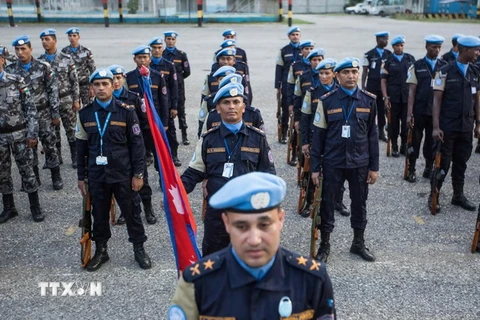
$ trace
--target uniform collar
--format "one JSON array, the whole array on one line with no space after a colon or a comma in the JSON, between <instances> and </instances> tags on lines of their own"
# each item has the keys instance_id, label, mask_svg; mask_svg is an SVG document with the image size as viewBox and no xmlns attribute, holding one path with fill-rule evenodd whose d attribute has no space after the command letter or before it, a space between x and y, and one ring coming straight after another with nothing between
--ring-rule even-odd
<instances>
[{"instance_id":1,"label":"uniform collar","mask_svg":"<svg viewBox=\"0 0 480 320\"><path fill-rule=\"evenodd\" d=\"M113 95L112 98L110 105L105 109L103 108L98 104L96 99L94 99L93 106L93 111L104 110L108 112L112 112L113 113L118 112L118 108L116 104L116 99Z\"/></svg>"},{"instance_id":2,"label":"uniform collar","mask_svg":"<svg viewBox=\"0 0 480 320\"><path fill-rule=\"evenodd\" d=\"M235 134L227 128L222 122L220 126L220 131L222 138L224 138L230 134L233 135ZM237 134L237 135L241 133L245 135L248 135L248 132L246 127L244 123L242 126L242 127Z\"/></svg>"},{"instance_id":3,"label":"uniform collar","mask_svg":"<svg viewBox=\"0 0 480 320\"><path fill-rule=\"evenodd\" d=\"M359 99L360 99L359 95L359 91L360 91L359 87L357 85L356 91L351 96L340 87L342 86L339 86L338 90L339 98L342 99L351 97L358 100Z\"/></svg>"}]
</instances>

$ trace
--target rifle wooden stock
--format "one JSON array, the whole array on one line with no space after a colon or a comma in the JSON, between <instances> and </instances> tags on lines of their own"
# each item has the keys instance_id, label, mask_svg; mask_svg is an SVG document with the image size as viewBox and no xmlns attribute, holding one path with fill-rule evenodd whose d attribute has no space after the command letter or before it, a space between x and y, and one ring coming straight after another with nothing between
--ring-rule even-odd
<instances>
[{"instance_id":1,"label":"rifle wooden stock","mask_svg":"<svg viewBox=\"0 0 480 320\"><path fill-rule=\"evenodd\" d=\"M407 141L407 148L405 151L405 164L403 177L406 181L408 178L408 174L410 163L410 158L412 152L413 154L413 150L410 149L414 147L412 146L413 134L413 130L410 126L408 130Z\"/></svg>"},{"instance_id":2,"label":"rifle wooden stock","mask_svg":"<svg viewBox=\"0 0 480 320\"><path fill-rule=\"evenodd\" d=\"M301 144L300 146L301 141L300 136L300 132L297 132L297 136L296 143L297 150L295 150L297 153L297 158L300 160L302 158L305 158L302 153L301 150ZM297 185L300 185L301 183L302 172L302 168L300 165L300 161L299 161L297 163ZM307 159L303 159L305 164L305 160Z\"/></svg>"},{"instance_id":3,"label":"rifle wooden stock","mask_svg":"<svg viewBox=\"0 0 480 320\"><path fill-rule=\"evenodd\" d=\"M287 144L288 145L287 150L287 164L289 164L291 159L291 156L292 152L295 152L293 144L294 124L293 115L290 115L289 122L289 126L287 134L288 141Z\"/></svg>"},{"instance_id":4,"label":"rifle wooden stock","mask_svg":"<svg viewBox=\"0 0 480 320\"><path fill-rule=\"evenodd\" d=\"M387 135L387 143L386 152L386 156L389 157L391 156L391 141L390 136L388 132L391 131L391 127L390 129L391 123L391 111L387 109L387 122L388 126Z\"/></svg>"},{"instance_id":5,"label":"rifle wooden stock","mask_svg":"<svg viewBox=\"0 0 480 320\"><path fill-rule=\"evenodd\" d=\"M311 258L314 258L316 254L316 244L318 237L318 231L317 227L320 223L320 210L322 198L323 178L321 172L319 178L319 183L315 190L314 199L314 204L313 208L311 212L312 223L311 227L310 248L310 254Z\"/></svg>"},{"instance_id":6,"label":"rifle wooden stock","mask_svg":"<svg viewBox=\"0 0 480 320\"><path fill-rule=\"evenodd\" d=\"M439 194L439 190L438 185L440 172L441 156L441 144L439 141L438 144L435 155L434 168L432 186L432 196L431 209L431 213L432 215L436 215L437 211L436 212L437 206L437 202Z\"/></svg>"},{"instance_id":7,"label":"rifle wooden stock","mask_svg":"<svg viewBox=\"0 0 480 320\"><path fill-rule=\"evenodd\" d=\"M205 221L206 213L207 206L207 202L205 197L203 197L202 208L202 221Z\"/></svg>"},{"instance_id":8,"label":"rifle wooden stock","mask_svg":"<svg viewBox=\"0 0 480 320\"><path fill-rule=\"evenodd\" d=\"M479 205L477 217L475 230L472 242L471 248L471 252L475 254L476 250L479 240L480 236L480 205Z\"/></svg>"},{"instance_id":9,"label":"rifle wooden stock","mask_svg":"<svg viewBox=\"0 0 480 320\"><path fill-rule=\"evenodd\" d=\"M301 176L299 184L300 186L300 191L298 205L297 210L298 208L298 213L301 214L304 209L307 209L305 207L307 200L306 198L308 195L310 183L310 158L308 158L304 157L303 166L302 168L300 165L300 161L297 165L298 167L301 171Z\"/></svg>"},{"instance_id":10,"label":"rifle wooden stock","mask_svg":"<svg viewBox=\"0 0 480 320\"><path fill-rule=\"evenodd\" d=\"M112 197L111 202L110 213L110 217L112 225L114 225L116 224L115 207L115 200L113 196Z\"/></svg>"},{"instance_id":11,"label":"rifle wooden stock","mask_svg":"<svg viewBox=\"0 0 480 320\"><path fill-rule=\"evenodd\" d=\"M282 102L281 95L277 96L277 111L276 115L277 119L277 136L279 144L281 142L282 126L282 119L281 121L282 115L282 105L281 100Z\"/></svg>"},{"instance_id":12,"label":"rifle wooden stock","mask_svg":"<svg viewBox=\"0 0 480 320\"><path fill-rule=\"evenodd\" d=\"M80 242L81 248L81 261L82 267L86 267L91 258L91 241L92 243L91 236L92 221L91 212L91 197L88 188L87 182L85 181L87 192L83 198L83 202L82 211L83 211L82 218L79 222L79 226L82 230Z\"/></svg>"}]
</instances>

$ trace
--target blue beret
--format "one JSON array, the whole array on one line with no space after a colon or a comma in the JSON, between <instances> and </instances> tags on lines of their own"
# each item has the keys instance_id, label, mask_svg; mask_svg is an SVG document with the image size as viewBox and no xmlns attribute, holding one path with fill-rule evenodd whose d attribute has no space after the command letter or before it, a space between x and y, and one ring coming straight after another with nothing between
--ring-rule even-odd
<instances>
[{"instance_id":1,"label":"blue beret","mask_svg":"<svg viewBox=\"0 0 480 320\"><path fill-rule=\"evenodd\" d=\"M126 72L125 68L122 66L114 64L115 65L110 65L108 68L113 75L122 74L123 76Z\"/></svg>"},{"instance_id":2,"label":"blue beret","mask_svg":"<svg viewBox=\"0 0 480 320\"><path fill-rule=\"evenodd\" d=\"M476 37L472 36L464 36L457 39L457 43L463 47L472 48L480 47L480 39Z\"/></svg>"},{"instance_id":3,"label":"blue beret","mask_svg":"<svg viewBox=\"0 0 480 320\"><path fill-rule=\"evenodd\" d=\"M236 32L232 29L228 29L224 31L222 35L222 36L226 37L224 36L231 35L236 36Z\"/></svg>"},{"instance_id":4,"label":"blue beret","mask_svg":"<svg viewBox=\"0 0 480 320\"><path fill-rule=\"evenodd\" d=\"M56 30L54 29L46 29L42 31L39 36L41 38L47 36L56 35Z\"/></svg>"},{"instance_id":5,"label":"blue beret","mask_svg":"<svg viewBox=\"0 0 480 320\"><path fill-rule=\"evenodd\" d=\"M287 32L287 36L288 36L292 33L295 32L299 32L301 31L299 27L298 26L294 26L290 28L289 28Z\"/></svg>"},{"instance_id":6,"label":"blue beret","mask_svg":"<svg viewBox=\"0 0 480 320\"><path fill-rule=\"evenodd\" d=\"M242 76L238 74L234 73L230 74L229 74L222 78L222 79L219 83L218 88L221 88L230 83L237 83L241 84L242 82Z\"/></svg>"},{"instance_id":7,"label":"blue beret","mask_svg":"<svg viewBox=\"0 0 480 320\"><path fill-rule=\"evenodd\" d=\"M236 70L234 67L230 66L222 66L211 76L216 77L223 77L225 76L236 72Z\"/></svg>"},{"instance_id":8,"label":"blue beret","mask_svg":"<svg viewBox=\"0 0 480 320\"><path fill-rule=\"evenodd\" d=\"M72 27L70 28L64 33L69 34L78 33L78 34L80 33L80 29L76 27Z\"/></svg>"},{"instance_id":9,"label":"blue beret","mask_svg":"<svg viewBox=\"0 0 480 320\"><path fill-rule=\"evenodd\" d=\"M30 40L28 36L27 35L23 35L16 38L12 41L12 46L19 46L23 45L27 43L30 43Z\"/></svg>"},{"instance_id":10,"label":"blue beret","mask_svg":"<svg viewBox=\"0 0 480 320\"><path fill-rule=\"evenodd\" d=\"M300 48L310 47L314 47L315 46L315 42L312 40L303 40L302 42L301 40L299 47L300 45Z\"/></svg>"},{"instance_id":11,"label":"blue beret","mask_svg":"<svg viewBox=\"0 0 480 320\"><path fill-rule=\"evenodd\" d=\"M261 172L251 172L234 178L229 181L211 197L209 203L213 208L228 211L243 213L258 213L267 211L279 206L285 196L287 190L285 181L281 178L273 174Z\"/></svg>"},{"instance_id":12,"label":"blue beret","mask_svg":"<svg viewBox=\"0 0 480 320\"><path fill-rule=\"evenodd\" d=\"M327 69L333 69L335 68L337 64L337 60L330 58L328 58L323 60L317 65L316 70Z\"/></svg>"},{"instance_id":13,"label":"blue beret","mask_svg":"<svg viewBox=\"0 0 480 320\"><path fill-rule=\"evenodd\" d=\"M137 47L132 51L132 55L147 54L151 55L151 48L150 46L142 45Z\"/></svg>"},{"instance_id":14,"label":"blue beret","mask_svg":"<svg viewBox=\"0 0 480 320\"><path fill-rule=\"evenodd\" d=\"M313 50L308 54L307 59L309 59L309 60L314 57L323 56L321 57L325 56L325 52L323 48L318 48Z\"/></svg>"},{"instance_id":15,"label":"blue beret","mask_svg":"<svg viewBox=\"0 0 480 320\"><path fill-rule=\"evenodd\" d=\"M91 83L95 80L102 79L109 79L113 80L113 75L111 71L105 68L100 68L102 69L98 69L93 72L89 79L90 84Z\"/></svg>"},{"instance_id":16,"label":"blue beret","mask_svg":"<svg viewBox=\"0 0 480 320\"><path fill-rule=\"evenodd\" d=\"M452 36L452 40L457 40L459 38L465 36L462 34L455 34Z\"/></svg>"},{"instance_id":17,"label":"blue beret","mask_svg":"<svg viewBox=\"0 0 480 320\"><path fill-rule=\"evenodd\" d=\"M344 69L349 68L359 68L360 64L360 63L359 59L350 57L346 58L344 58L344 59L337 63L336 67L334 68L334 72L338 72Z\"/></svg>"},{"instance_id":18,"label":"blue beret","mask_svg":"<svg viewBox=\"0 0 480 320\"><path fill-rule=\"evenodd\" d=\"M220 46L222 48L224 48L232 46L236 46L236 41L231 39L229 39L224 41L223 41Z\"/></svg>"},{"instance_id":19,"label":"blue beret","mask_svg":"<svg viewBox=\"0 0 480 320\"><path fill-rule=\"evenodd\" d=\"M382 31L375 33L375 36L378 37L384 37L389 36L389 32L387 31Z\"/></svg>"},{"instance_id":20,"label":"blue beret","mask_svg":"<svg viewBox=\"0 0 480 320\"><path fill-rule=\"evenodd\" d=\"M163 44L163 39L160 37L156 37L152 38L148 44L148 46L154 45Z\"/></svg>"},{"instance_id":21,"label":"blue beret","mask_svg":"<svg viewBox=\"0 0 480 320\"><path fill-rule=\"evenodd\" d=\"M163 33L164 35L164 37L172 37L176 38L178 37L178 33L174 31L167 31Z\"/></svg>"},{"instance_id":22,"label":"blue beret","mask_svg":"<svg viewBox=\"0 0 480 320\"><path fill-rule=\"evenodd\" d=\"M236 52L236 50L231 48L227 48L220 50L216 55L216 59L217 59L222 56L235 56Z\"/></svg>"},{"instance_id":23,"label":"blue beret","mask_svg":"<svg viewBox=\"0 0 480 320\"><path fill-rule=\"evenodd\" d=\"M243 94L244 88L242 84L236 83L231 83L224 86L218 90L214 98L213 103L214 104L215 104L220 100L223 98L226 98L239 96L243 96Z\"/></svg>"},{"instance_id":24,"label":"blue beret","mask_svg":"<svg viewBox=\"0 0 480 320\"><path fill-rule=\"evenodd\" d=\"M391 40L391 45L393 46L400 43L405 43L405 37L403 35L399 35L395 37Z\"/></svg>"},{"instance_id":25,"label":"blue beret","mask_svg":"<svg viewBox=\"0 0 480 320\"><path fill-rule=\"evenodd\" d=\"M429 35L424 38L424 39L427 43L434 44L442 44L445 40L445 38L441 36L437 35Z\"/></svg>"}]
</instances>

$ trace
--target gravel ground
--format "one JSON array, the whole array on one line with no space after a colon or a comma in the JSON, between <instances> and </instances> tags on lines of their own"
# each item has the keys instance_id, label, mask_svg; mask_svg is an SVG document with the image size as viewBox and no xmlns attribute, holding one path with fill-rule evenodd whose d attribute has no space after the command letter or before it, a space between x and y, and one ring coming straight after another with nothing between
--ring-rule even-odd
<instances>
[{"instance_id":1,"label":"gravel ground","mask_svg":"<svg viewBox=\"0 0 480 320\"><path fill-rule=\"evenodd\" d=\"M367 245L377 254L377 262L367 263L347 252L353 235L347 219L339 216L332 238L332 250L328 268L334 285L338 319L480 319L480 311L476 301L480 286L479 256L469 252L476 214L449 205L452 192L449 176L442 192L442 214L430 216L426 204L429 187L428 181L420 177L415 185L402 181L403 159L385 158L385 144L381 143L381 165L379 182L370 188L368 206ZM76 319L81 316L93 319L164 319L176 282L176 271L167 227L160 207L161 195L157 182L153 182L155 208L160 220L156 225L146 225L148 240L146 248L153 262L153 268L147 271L139 269L133 258L133 252L124 227L113 227L113 235L109 245L110 261L94 274L82 270L79 263L79 230L76 226L81 214L81 198L76 187L76 175L70 164L68 149L64 142L62 172L65 188L60 191L53 191L49 172L42 171L41 202L47 219L42 223L32 223L26 194L15 192L15 200L20 216L0 226L0 307L2 319ZM192 155L196 138L198 105L201 87L210 65L212 54L222 40L220 33L231 25L209 24L200 29L192 25L165 26L143 25L113 26L109 29L91 25L81 26L81 43L92 49L98 68L115 63L124 65L129 70L134 68L130 53L132 49L169 28L179 32L178 47L188 53L193 73L187 80L187 108L191 146L180 146L179 153L183 171ZM295 211L297 201L296 170L286 164L286 147L276 142L276 105L273 81L275 58L279 48L287 43L285 24L242 24L233 26L238 33L238 45L248 52L255 106L261 109L276 162L277 173L287 181L289 190L285 203L287 218L281 244L292 250L308 254L310 220L300 217ZM477 34L472 24L410 22L372 17L310 15L301 17L315 23L301 26L304 39L311 38L326 50L327 56L340 59L346 56L360 57L375 45L374 32L388 29L392 36L402 34L406 36L405 50L420 59L424 54L424 35L434 33L450 38L454 33ZM42 297L39 282L75 282L72 288L77 293L82 283L101 282L102 296L79 295L66 297L52 296L50 289ZM17 28L0 27L3 36L1 42L7 45L16 35L25 34L31 35L35 57L43 51L37 34L47 25L22 25ZM468 164L465 193L474 204L480 201L478 182L480 159L479 154L473 154ZM199 244L203 236L203 226L200 219L201 199L199 186L190 196L191 204L197 218ZM63 33L70 25L55 25L59 35L59 48L68 44ZM14 169L15 188L20 189L18 171ZM442 51L446 52L450 47L447 40ZM417 167L421 172L424 163L421 159Z\"/></svg>"}]
</instances>

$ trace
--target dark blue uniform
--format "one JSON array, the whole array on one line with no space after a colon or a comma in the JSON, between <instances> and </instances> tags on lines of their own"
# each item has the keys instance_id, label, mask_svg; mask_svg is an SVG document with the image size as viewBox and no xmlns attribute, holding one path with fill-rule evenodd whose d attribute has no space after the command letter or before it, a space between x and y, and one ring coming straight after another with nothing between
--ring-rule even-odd
<instances>
[{"instance_id":1,"label":"dark blue uniform","mask_svg":"<svg viewBox=\"0 0 480 320\"><path fill-rule=\"evenodd\" d=\"M378 129L375 122L376 114L376 97L367 91L357 89L351 97L343 89L338 88L321 97L321 102L318 106L314 121L315 128L311 150L311 164L312 172L319 172L323 166L324 188L321 209L321 231L331 233L334 227L334 209L336 196L344 181L348 180L351 200L351 227L356 230L364 230L367 224L366 211L366 203L368 192L367 176L369 171L378 171L379 163ZM342 137L342 128L345 124L350 126L350 138Z\"/></svg>"},{"instance_id":2,"label":"dark blue uniform","mask_svg":"<svg viewBox=\"0 0 480 320\"><path fill-rule=\"evenodd\" d=\"M319 73L315 70L310 67L304 71L299 77L296 82L296 86L293 97L294 113L294 121L300 121L302 112L301 111L302 106L304 98L308 90L312 90L320 86Z\"/></svg>"},{"instance_id":3,"label":"dark blue uniform","mask_svg":"<svg viewBox=\"0 0 480 320\"><path fill-rule=\"evenodd\" d=\"M324 264L289 251L281 247L277 251L273 265L264 278L258 281L240 266L232 253L230 246L213 255L205 257L184 270L174 297L172 303L183 309L188 319L218 319L248 319L263 320L282 319L279 314L279 304L282 298L288 297L292 304L292 311L289 319L315 319L326 320L335 318L335 309L333 305L333 288Z\"/></svg>"},{"instance_id":4,"label":"dark blue uniform","mask_svg":"<svg viewBox=\"0 0 480 320\"><path fill-rule=\"evenodd\" d=\"M451 49L450 51L449 51L443 55L442 56L442 60L443 60L448 63L454 62L457 58L456 57L453 53ZM456 52L457 56L458 56L458 51L457 54Z\"/></svg>"},{"instance_id":5,"label":"dark blue uniform","mask_svg":"<svg viewBox=\"0 0 480 320\"><path fill-rule=\"evenodd\" d=\"M114 195L127 223L127 229L129 236L129 241L133 243L142 243L146 241L146 237L140 215L141 210L140 205L141 199L137 192L132 191L131 181L134 174L144 173L145 161L145 149L138 118L133 107L120 102L113 97L111 102L107 109L102 108L95 100L79 111L77 125L77 173L79 182L85 180L88 171L89 190L92 198L93 214L94 219L93 226L93 239L97 242L107 242L111 236L109 216L112 195ZM100 153L100 136L98 127L103 128L109 114L110 118L103 139L103 155L109 160L107 165L97 165L96 160ZM87 166L84 166L85 158L87 158ZM96 114L100 123L98 124Z\"/></svg>"},{"instance_id":6,"label":"dark blue uniform","mask_svg":"<svg viewBox=\"0 0 480 320\"><path fill-rule=\"evenodd\" d=\"M287 81L288 85L287 90L287 100L289 105L294 105L294 101L295 85L298 78L306 71L311 70L311 68L310 61L303 58L302 60L298 60L292 63L290 72L289 73Z\"/></svg>"},{"instance_id":7,"label":"dark blue uniform","mask_svg":"<svg viewBox=\"0 0 480 320\"><path fill-rule=\"evenodd\" d=\"M264 131L264 121L262 116L260 110L250 106L246 106L245 111L242 117L244 122L248 126L252 126L261 130ZM220 114L215 110L211 110L208 115L206 125L205 131L209 130L212 128L220 125L222 120Z\"/></svg>"},{"instance_id":8,"label":"dark blue uniform","mask_svg":"<svg viewBox=\"0 0 480 320\"><path fill-rule=\"evenodd\" d=\"M264 133L256 128L243 125L239 132L235 134L226 128L224 123L207 131L198 142L193 158L188 167L181 178L187 193L191 192L199 182L208 179L206 187L208 193L207 200L230 179L223 176L224 166L229 159L228 150L231 152L230 161L234 166L232 177L255 171L267 172L275 175L275 169L271 152ZM201 251L204 256L226 247L231 242L221 219L222 211L214 209L208 204L206 212L204 237Z\"/></svg>"}]
</instances>

